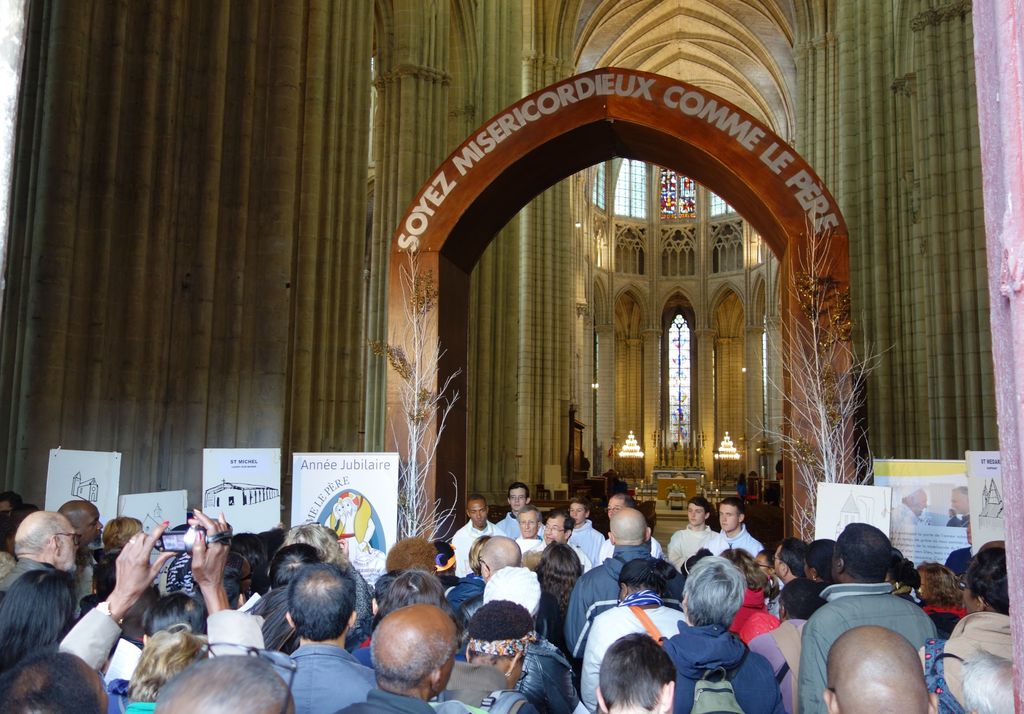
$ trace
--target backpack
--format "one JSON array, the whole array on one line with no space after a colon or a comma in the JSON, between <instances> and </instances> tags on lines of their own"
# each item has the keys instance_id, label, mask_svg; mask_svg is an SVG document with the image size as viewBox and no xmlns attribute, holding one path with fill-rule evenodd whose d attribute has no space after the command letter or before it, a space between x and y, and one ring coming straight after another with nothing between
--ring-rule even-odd
<instances>
[{"instance_id":1,"label":"backpack","mask_svg":"<svg viewBox=\"0 0 1024 714\"><path fill-rule=\"evenodd\" d=\"M925 641L924 647L925 667L925 679L928 692L938 694L938 709L941 714L965 714L965 710L948 689L944 673L943 659L950 658L962 661L960 657L953 654L943 652L947 641L943 639L930 638Z\"/></svg>"},{"instance_id":2,"label":"backpack","mask_svg":"<svg viewBox=\"0 0 1024 714\"><path fill-rule=\"evenodd\" d=\"M728 670L723 667L706 670L700 680L695 683L693 703L689 714L745 714L737 700L730 680L743 664L749 651L746 650L742 658L736 666Z\"/></svg>"},{"instance_id":3,"label":"backpack","mask_svg":"<svg viewBox=\"0 0 1024 714\"><path fill-rule=\"evenodd\" d=\"M501 689L492 692L487 696L476 706L457 700L450 700L430 704L439 714L459 714L465 712L473 714L516 714L524 705L528 703L528 699L522 693L515 690Z\"/></svg>"}]
</instances>

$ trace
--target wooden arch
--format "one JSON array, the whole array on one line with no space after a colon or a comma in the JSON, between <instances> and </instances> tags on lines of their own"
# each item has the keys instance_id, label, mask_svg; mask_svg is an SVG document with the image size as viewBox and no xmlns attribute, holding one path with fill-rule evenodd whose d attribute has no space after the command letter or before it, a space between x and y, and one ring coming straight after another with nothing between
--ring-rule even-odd
<instances>
[{"instance_id":1,"label":"wooden arch","mask_svg":"<svg viewBox=\"0 0 1024 714\"><path fill-rule=\"evenodd\" d=\"M462 370L453 386L465 395L470 272L496 233L533 198L559 181L591 165L616 157L638 159L671 168L695 179L732 204L755 228L780 260L785 284L809 248L809 230L829 230L831 277L843 288L850 281L846 225L831 194L804 159L770 128L731 103L703 89L664 76L618 68L603 68L565 79L519 100L481 125L429 176L398 224L390 254L388 319L390 342L401 345L407 311L400 272L408 265L407 252L417 252L420 272L430 275L438 292L438 319L430 326L431 340L439 340L445 351L438 369L442 376ZM440 498L452 497L450 478L437 478L436 474L455 474L461 498L465 492L466 403L462 398L450 415L428 483ZM388 447L406 456L405 429L398 375L388 370ZM783 321L801 319L790 290L785 293L781 310ZM787 494L793 494L792 480L787 473Z\"/></svg>"}]
</instances>

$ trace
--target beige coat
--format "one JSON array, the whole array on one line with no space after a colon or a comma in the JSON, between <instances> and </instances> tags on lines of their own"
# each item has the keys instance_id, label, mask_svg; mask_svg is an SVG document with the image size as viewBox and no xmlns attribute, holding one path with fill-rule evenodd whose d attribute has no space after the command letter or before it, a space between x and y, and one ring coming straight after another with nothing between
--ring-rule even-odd
<instances>
[{"instance_id":1,"label":"beige coat","mask_svg":"<svg viewBox=\"0 0 1024 714\"><path fill-rule=\"evenodd\" d=\"M992 612L977 612L968 615L957 624L946 643L944 651L966 660L981 650L1006 658L1011 658L1011 645L1010 620L1008 616ZM943 659L944 674L949 690L959 702L963 704L962 673L962 663L951 657ZM924 647L918 652L924 665Z\"/></svg>"}]
</instances>

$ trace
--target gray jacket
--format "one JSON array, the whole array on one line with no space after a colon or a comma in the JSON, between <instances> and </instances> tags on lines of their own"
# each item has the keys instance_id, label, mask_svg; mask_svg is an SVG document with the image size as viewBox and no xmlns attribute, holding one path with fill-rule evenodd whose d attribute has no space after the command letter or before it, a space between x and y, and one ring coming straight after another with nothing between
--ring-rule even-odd
<instances>
[{"instance_id":1,"label":"gray jacket","mask_svg":"<svg viewBox=\"0 0 1024 714\"><path fill-rule=\"evenodd\" d=\"M918 650L926 639L937 636L934 624L919 606L891 594L891 585L887 583L851 583L832 585L822 591L822 598L828 601L805 624L802 631L799 682L798 688L801 714L825 714L826 710L822 694L826 684L826 667L828 654L833 643L848 630L863 625L874 625L887 628L903 636Z\"/></svg>"},{"instance_id":2,"label":"gray jacket","mask_svg":"<svg viewBox=\"0 0 1024 714\"><path fill-rule=\"evenodd\" d=\"M8 591L13 583L25 573L36 570L54 569L53 565L33 560L27 557L20 557L11 572L0 582L0 592L4 592Z\"/></svg>"},{"instance_id":3,"label":"gray jacket","mask_svg":"<svg viewBox=\"0 0 1024 714\"><path fill-rule=\"evenodd\" d=\"M316 644L305 644L296 649L292 656L297 668L292 686L296 714L317 714L336 711L352 704L365 702L368 692L376 687L374 671L360 664L348 651L332 645Z\"/></svg>"}]
</instances>

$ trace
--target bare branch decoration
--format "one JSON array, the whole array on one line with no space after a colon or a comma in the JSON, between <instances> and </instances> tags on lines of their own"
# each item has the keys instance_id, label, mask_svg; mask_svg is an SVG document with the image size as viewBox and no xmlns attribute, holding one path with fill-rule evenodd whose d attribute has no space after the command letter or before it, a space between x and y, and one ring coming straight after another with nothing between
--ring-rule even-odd
<instances>
[{"instance_id":1,"label":"bare branch decoration","mask_svg":"<svg viewBox=\"0 0 1024 714\"><path fill-rule=\"evenodd\" d=\"M782 342L789 345L789 360L783 363L790 379L791 390L769 378L769 384L788 408L778 431L767 429L766 433L778 440L793 464L796 489L806 494L806 500L796 506L792 522L799 538L814 539L817 483L867 483L872 479L872 461L864 415L867 379L880 363L881 355L869 344L862 355L853 348L850 292L831 276L831 231L816 231L809 227L812 237L802 263L794 266L792 286L802 318L782 325ZM776 352L781 354L780 345L772 345Z\"/></svg>"},{"instance_id":2,"label":"bare branch decoration","mask_svg":"<svg viewBox=\"0 0 1024 714\"><path fill-rule=\"evenodd\" d=\"M401 328L400 345L371 340L371 348L376 355L386 358L389 364L402 381L400 389L403 415L406 423L405 453L400 465L398 505L400 538L422 537L432 541L438 534L439 528L454 514L455 504L444 505L439 497L430 500L427 480L435 462L436 452L449 415L460 395L451 386L460 371L443 377L439 373L439 363L445 352L439 344L430 340L436 334L438 293L431 272L421 270L417 253L408 251L409 262L401 271L401 281L405 305L404 324ZM455 475L449 474L457 488Z\"/></svg>"}]
</instances>

